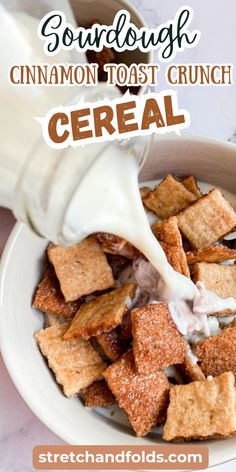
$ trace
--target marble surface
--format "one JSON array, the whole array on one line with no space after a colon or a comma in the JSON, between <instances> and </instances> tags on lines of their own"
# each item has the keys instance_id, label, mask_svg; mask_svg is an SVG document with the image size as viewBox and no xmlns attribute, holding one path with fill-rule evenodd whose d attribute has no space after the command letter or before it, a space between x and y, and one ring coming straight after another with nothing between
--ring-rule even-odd
<instances>
[{"instance_id":1,"label":"marble surface","mask_svg":"<svg viewBox=\"0 0 236 472\"><path fill-rule=\"evenodd\" d=\"M223 4L220 0L209 0L203 3L196 0L189 0L185 2L178 0L134 0L130 1L144 17L149 27L153 27L173 16L178 7L186 3L194 7L195 15L193 25L202 31L202 37L200 43L195 49L189 50L176 57L175 62L211 62L222 63L232 62L234 57L236 4L235 0L229 0ZM42 444L62 444L62 441L46 428L32 413L19 395L8 374L0 355L0 472L29 472L33 470L31 463L31 453L33 445ZM235 105L236 97L236 86L223 88L191 88L178 89L179 106L189 109L191 117L191 127L185 132L189 133L215 137L236 142L236 109ZM12 214L0 208L0 254L14 221ZM210 469L215 472L222 471L229 472L235 470L236 461L232 461L226 464ZM164 65L160 76L159 89L166 89L164 78Z\"/></svg>"}]
</instances>

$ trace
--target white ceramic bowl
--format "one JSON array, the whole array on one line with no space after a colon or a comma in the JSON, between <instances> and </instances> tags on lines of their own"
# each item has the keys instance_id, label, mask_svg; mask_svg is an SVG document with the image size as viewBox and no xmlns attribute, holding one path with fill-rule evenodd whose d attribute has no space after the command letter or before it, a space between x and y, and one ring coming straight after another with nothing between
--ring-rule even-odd
<instances>
[{"instance_id":1,"label":"white ceramic bowl","mask_svg":"<svg viewBox=\"0 0 236 472\"><path fill-rule=\"evenodd\" d=\"M133 444L158 444L158 438L153 435L143 438L136 438L121 414L116 414L112 416L104 410L90 411L84 408L78 399L68 399L62 394L44 360L33 338L33 334L42 327L42 315L31 307L32 296L41 274L43 255L48 242L35 236L23 225L17 224L10 237L3 256L1 266L0 297L0 337L2 354L9 372L17 388L28 405L39 418L43 422L62 439L71 444L115 444L120 445ZM154 140L141 175L142 180L155 179L168 172L186 175L192 173L199 179L224 188L231 193L232 204L236 202L236 194L233 198L231 192L235 192L236 168L236 145L206 139L187 137L158 137ZM236 436L226 440L213 440L203 443L209 446L210 456L210 465L218 464L236 457Z\"/></svg>"}]
</instances>

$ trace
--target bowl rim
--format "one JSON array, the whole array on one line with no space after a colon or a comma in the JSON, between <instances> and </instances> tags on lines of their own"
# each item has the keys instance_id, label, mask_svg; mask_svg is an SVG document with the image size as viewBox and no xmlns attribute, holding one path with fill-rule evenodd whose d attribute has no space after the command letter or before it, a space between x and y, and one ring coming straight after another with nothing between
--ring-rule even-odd
<instances>
[{"instance_id":1,"label":"bowl rim","mask_svg":"<svg viewBox=\"0 0 236 472\"><path fill-rule=\"evenodd\" d=\"M190 141L201 142L207 144L211 144L220 146L228 148L236 151L236 141L235 143L228 140L220 139L221 138L210 137L198 134L184 134L180 135L174 132L169 132L171 133L159 134L155 134L154 137L154 141L159 140L177 140Z\"/></svg>"},{"instance_id":2,"label":"bowl rim","mask_svg":"<svg viewBox=\"0 0 236 472\"><path fill-rule=\"evenodd\" d=\"M25 226L23 223L17 222L13 227L2 254L0 262L0 349L4 363L12 380L20 395L36 417L60 438L64 441L70 444L71 440L70 436L64 431L56 431L54 425L50 419L44 414L42 409L38 406L36 401L26 387L22 384L14 366L10 352L8 349L8 340L4 339L2 326L2 319L1 314L3 311L3 291L5 275L8 267L8 261L9 261L17 239L19 235ZM189 141L199 142L217 145L236 151L236 144L218 139L204 137L197 135L189 135L185 136L171 135L161 135L163 136L156 135L155 140L162 139L168 140L181 139L188 142ZM232 457L231 451L226 451L225 460L219 462L211 457L209 468L218 465L234 460L236 456ZM132 436L130 436L130 442L128 443L132 444ZM83 440L82 442L77 444L83 444Z\"/></svg>"}]
</instances>

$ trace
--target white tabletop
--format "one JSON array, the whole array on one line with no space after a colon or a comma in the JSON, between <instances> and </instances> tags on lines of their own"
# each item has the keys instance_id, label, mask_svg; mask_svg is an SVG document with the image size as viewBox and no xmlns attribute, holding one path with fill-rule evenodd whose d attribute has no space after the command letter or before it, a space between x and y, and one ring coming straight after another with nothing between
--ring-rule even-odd
<instances>
[{"instance_id":1,"label":"white tabletop","mask_svg":"<svg viewBox=\"0 0 236 472\"><path fill-rule=\"evenodd\" d=\"M220 0L209 0L205 2L200 2L196 0L189 0L185 2L181 0L131 0L145 19L149 27L153 27L173 16L179 6L186 4L193 6L195 13L194 26L202 31L202 37L198 46L178 55L175 62L208 62L223 63L232 62L235 55L235 28L236 6L235 0L228 0L224 3ZM20 397L9 376L0 357L0 472L28 472L32 471L31 459L32 447L38 444L63 444L61 440L46 428L34 415ZM236 141L234 134L236 127L236 86L221 88L215 87L178 89L179 106L189 110L191 117L191 127L186 132ZM14 221L10 213L0 208L0 254ZM222 471L229 472L236 469L236 460L223 465L213 468L212 472ZM159 90L167 89L163 73L165 66L161 64L162 72L160 77Z\"/></svg>"}]
</instances>

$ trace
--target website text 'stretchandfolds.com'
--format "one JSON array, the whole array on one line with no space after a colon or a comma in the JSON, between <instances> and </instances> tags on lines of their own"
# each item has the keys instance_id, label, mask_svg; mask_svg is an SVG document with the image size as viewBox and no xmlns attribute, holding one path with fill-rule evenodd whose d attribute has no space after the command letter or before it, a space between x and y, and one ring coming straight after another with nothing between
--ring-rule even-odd
<instances>
[{"instance_id":1,"label":"website text 'stretchandfolds.com'","mask_svg":"<svg viewBox=\"0 0 236 472\"><path fill-rule=\"evenodd\" d=\"M199 470L208 468L208 448L204 446L176 445L168 446L152 446L154 445L143 446L53 446L40 445L33 448L33 465L36 470L72 470L85 469L89 470L110 469L119 470L124 469L137 470L145 468L151 470L161 469L185 470Z\"/></svg>"}]
</instances>

